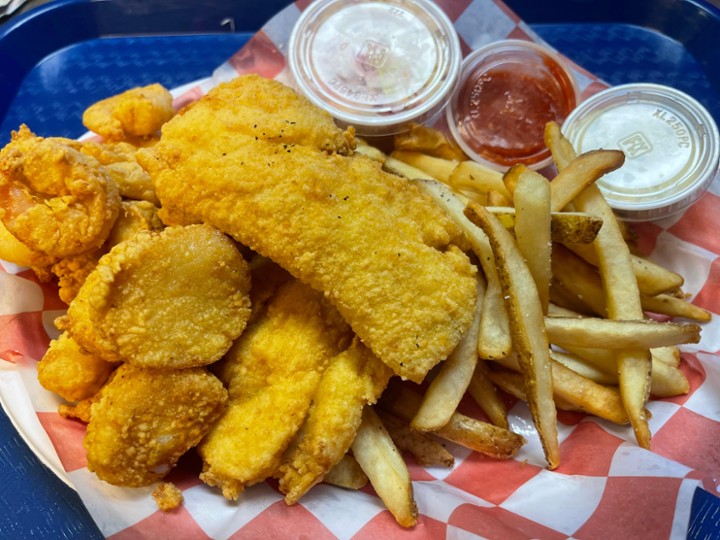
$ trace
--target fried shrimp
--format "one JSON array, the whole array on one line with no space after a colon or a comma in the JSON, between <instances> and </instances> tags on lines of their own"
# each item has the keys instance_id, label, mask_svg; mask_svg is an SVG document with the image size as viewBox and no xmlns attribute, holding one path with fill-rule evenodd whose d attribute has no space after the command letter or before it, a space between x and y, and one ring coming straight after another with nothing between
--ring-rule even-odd
<instances>
[{"instance_id":1,"label":"fried shrimp","mask_svg":"<svg viewBox=\"0 0 720 540\"><path fill-rule=\"evenodd\" d=\"M117 186L98 162L65 144L63 139L37 137L24 125L12 135L12 140L0 153L0 205L2 209L2 221L9 232L23 244L32 250L56 257L74 255L100 247L106 239L117 217L120 206L120 195Z\"/></svg>"},{"instance_id":2,"label":"fried shrimp","mask_svg":"<svg viewBox=\"0 0 720 540\"><path fill-rule=\"evenodd\" d=\"M185 227L168 227L161 232L141 231L114 247L101 258L68 308L68 314L60 323L82 346L109 361L122 360L144 367L183 368L209 364L221 358L244 329L250 314L249 288L250 282L248 266L232 240L209 225L192 225Z\"/></svg>"},{"instance_id":3,"label":"fried shrimp","mask_svg":"<svg viewBox=\"0 0 720 540\"><path fill-rule=\"evenodd\" d=\"M172 96L168 90L158 83L142 87L134 88L95 103L85 110L82 119L83 125L108 141L118 141L151 136L157 132L165 122L174 116L175 112L172 103Z\"/></svg>"},{"instance_id":4,"label":"fried shrimp","mask_svg":"<svg viewBox=\"0 0 720 540\"><path fill-rule=\"evenodd\" d=\"M109 382L103 387L99 400L93 404L84 444L87 451L88 467L101 479L115 485L138 487L148 485L164 477L185 452L196 445L223 412L227 399L227 393L221 382L204 368L192 368L180 370L143 369L126 363L118 368Z\"/></svg>"}]
</instances>

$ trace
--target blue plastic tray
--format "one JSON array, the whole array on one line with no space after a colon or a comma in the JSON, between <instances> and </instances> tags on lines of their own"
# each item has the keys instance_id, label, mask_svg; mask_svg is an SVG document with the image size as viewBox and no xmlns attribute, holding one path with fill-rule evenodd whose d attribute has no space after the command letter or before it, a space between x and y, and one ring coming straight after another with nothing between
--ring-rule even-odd
<instances>
[{"instance_id":1,"label":"blue plastic tray","mask_svg":"<svg viewBox=\"0 0 720 540\"><path fill-rule=\"evenodd\" d=\"M6 144L10 132L25 121L37 134L76 137L85 131L80 122L81 113L90 103L132 86L159 82L170 88L203 78L241 46L275 13L288 4L287 0L206 1L202 0L61 0L44 5L0 25L0 144ZM508 5L550 44L611 84L639 81L666 84L680 89L700 100L720 124L720 9L702 1L678 0L556 0L548 3L535 0L505 0ZM102 537L75 492L55 477L29 450L4 413L0 410L0 538L40 538L93 539ZM718 525L716 520L696 520L688 538L703 538ZM698 507L706 516L714 516L716 498L698 494Z\"/></svg>"}]
</instances>

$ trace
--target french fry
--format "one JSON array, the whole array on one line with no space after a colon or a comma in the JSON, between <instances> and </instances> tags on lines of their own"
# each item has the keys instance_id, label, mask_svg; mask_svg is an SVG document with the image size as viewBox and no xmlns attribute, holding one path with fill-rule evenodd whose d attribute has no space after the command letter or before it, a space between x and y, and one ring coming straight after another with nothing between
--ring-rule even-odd
<instances>
[{"instance_id":1,"label":"french fry","mask_svg":"<svg viewBox=\"0 0 720 540\"><path fill-rule=\"evenodd\" d=\"M405 131L394 136L393 141L393 145L396 150L402 150L419 151L434 157L452 160L463 160L467 159L464 153L455 142L448 138L442 131L420 124L414 123Z\"/></svg>"},{"instance_id":2,"label":"french fry","mask_svg":"<svg viewBox=\"0 0 720 540\"><path fill-rule=\"evenodd\" d=\"M630 253L631 262L637 281L640 292L647 295L655 295L672 291L681 287L684 283L684 278L680 275L657 264L645 258ZM594 266L599 266L598 257L591 245L567 245L568 248Z\"/></svg>"},{"instance_id":3,"label":"french fry","mask_svg":"<svg viewBox=\"0 0 720 540\"><path fill-rule=\"evenodd\" d=\"M566 352L551 350L551 356L552 360L561 364L567 368L599 384L608 385L617 385L617 377L616 373L607 371L595 365L581 356ZM614 355L611 354L612 360L614 364Z\"/></svg>"},{"instance_id":4,"label":"french fry","mask_svg":"<svg viewBox=\"0 0 720 540\"><path fill-rule=\"evenodd\" d=\"M504 199L509 204L512 199L511 195L505 186L502 173L491 169L473 161L465 160L457 164L457 165L450 175L448 181L449 185L454 189L461 191L465 189L480 193L489 193L494 191L501 195Z\"/></svg>"},{"instance_id":5,"label":"french fry","mask_svg":"<svg viewBox=\"0 0 720 540\"><path fill-rule=\"evenodd\" d=\"M400 453L377 415L370 406L366 406L363 411L362 422L351 447L355 458L369 479L371 484L380 498L399 524L404 527L412 527L417 523L418 511L413 496L412 484L409 473Z\"/></svg>"},{"instance_id":6,"label":"french fry","mask_svg":"<svg viewBox=\"0 0 720 540\"><path fill-rule=\"evenodd\" d=\"M563 346L569 346L603 348L615 350L639 348L651 348L688 343L698 343L700 338L700 327L695 323L661 322L645 319L624 320L589 317L578 318L574 317L545 317L545 328L550 342Z\"/></svg>"},{"instance_id":7,"label":"french fry","mask_svg":"<svg viewBox=\"0 0 720 540\"><path fill-rule=\"evenodd\" d=\"M594 216L588 214L577 212L566 212L551 212L551 237L553 242L557 242L573 244L590 244L595 238L602 225L602 221ZM492 207L488 206L488 210L494 214L500 221L507 230L514 230L516 212L515 208L509 207Z\"/></svg>"},{"instance_id":8,"label":"french fry","mask_svg":"<svg viewBox=\"0 0 720 540\"><path fill-rule=\"evenodd\" d=\"M624 161L622 152L598 151L584 154L567 163L556 163L559 173L553 181L553 209L559 209L572 202L575 209L596 215L603 220L603 225L593 244L598 257L598 265L604 286L608 316L612 319L641 319L643 315L639 291L629 251L621 228L612 210L605 200L599 188L593 183L586 183L584 189L577 191L577 185L584 183L576 178L597 178L621 166ZM622 399L639 445L644 448L650 448L651 435L648 423L646 407L651 385L651 359L649 351L641 349L627 349L616 352L619 376L619 383ZM551 121L546 128L546 139L554 144L564 139L555 123ZM572 146L568 143L562 143L560 152L551 150L552 154L563 153L562 160L573 155Z\"/></svg>"},{"instance_id":9,"label":"french fry","mask_svg":"<svg viewBox=\"0 0 720 540\"><path fill-rule=\"evenodd\" d=\"M356 152L364 155L377 162L384 163L387 156L380 150L374 146L369 144L364 140L356 137Z\"/></svg>"},{"instance_id":10,"label":"french fry","mask_svg":"<svg viewBox=\"0 0 720 540\"><path fill-rule=\"evenodd\" d=\"M508 430L464 415L456 411L451 417L449 422L434 433L440 437L488 456L499 459L507 459L515 455L525 441L523 437ZM386 409L404 420L409 422L415 414L422 399L420 395L402 385L394 384L387 389L380 400L380 406Z\"/></svg>"},{"instance_id":11,"label":"french fry","mask_svg":"<svg viewBox=\"0 0 720 540\"><path fill-rule=\"evenodd\" d=\"M476 403L487 416L492 424L505 429L509 429L506 406L490 378L488 366L484 360L479 360L477 364L469 385L468 392Z\"/></svg>"},{"instance_id":12,"label":"french fry","mask_svg":"<svg viewBox=\"0 0 720 540\"><path fill-rule=\"evenodd\" d=\"M334 467L330 469L323 479L324 483L348 489L357 490L361 489L368 483L368 478L354 457L347 453Z\"/></svg>"},{"instance_id":13,"label":"french fry","mask_svg":"<svg viewBox=\"0 0 720 540\"><path fill-rule=\"evenodd\" d=\"M583 154L574 159L565 168L558 168L559 174L551 181L552 195L552 211L559 211L572 202L587 187L593 185L596 180L605 174L619 168L624 162L624 155L621 151L613 150L595 150Z\"/></svg>"},{"instance_id":14,"label":"french fry","mask_svg":"<svg viewBox=\"0 0 720 540\"><path fill-rule=\"evenodd\" d=\"M658 314L662 314L674 317L684 318L701 322L709 322L712 317L710 312L683 299L665 293L654 296L641 295L641 303L644 310Z\"/></svg>"},{"instance_id":15,"label":"french fry","mask_svg":"<svg viewBox=\"0 0 720 540\"><path fill-rule=\"evenodd\" d=\"M679 349L674 346L665 347L655 348L651 350L651 353L655 359L673 367L678 367L680 363L681 358Z\"/></svg>"},{"instance_id":16,"label":"french fry","mask_svg":"<svg viewBox=\"0 0 720 540\"><path fill-rule=\"evenodd\" d=\"M559 447L557 435L557 425L556 410L552 395L552 377L550 363L548 339L544 329L542 305L531 274L509 232L503 228L499 221L483 207L471 203L466 208L466 215L486 232L492 246L510 319L510 328L514 348L517 352L525 381L528 404L543 447L549 469L555 469L559 463Z\"/></svg>"},{"instance_id":17,"label":"french fry","mask_svg":"<svg viewBox=\"0 0 720 540\"><path fill-rule=\"evenodd\" d=\"M377 413L397 447L402 451L410 453L420 465L427 467L431 466L452 467L454 463L454 456L430 434L414 430L406 423L382 409L377 409Z\"/></svg>"},{"instance_id":18,"label":"french fry","mask_svg":"<svg viewBox=\"0 0 720 540\"><path fill-rule=\"evenodd\" d=\"M520 373L511 369L501 368L496 368L490 371L491 380L495 384L502 390L523 402L527 402L527 396L525 392L523 377ZM584 412L579 408L556 395L553 396L557 409L568 411Z\"/></svg>"},{"instance_id":19,"label":"french fry","mask_svg":"<svg viewBox=\"0 0 720 540\"><path fill-rule=\"evenodd\" d=\"M616 388L598 383L586 377L567 367L553 358L551 362L553 386L553 396L558 407L561 403L566 409L568 405L574 410L585 412L618 424L628 424L628 418L623 406L619 393ZM516 358L511 355L497 363L515 371L521 371Z\"/></svg>"},{"instance_id":20,"label":"french fry","mask_svg":"<svg viewBox=\"0 0 720 540\"><path fill-rule=\"evenodd\" d=\"M450 176L458 164L458 161L439 158L427 155L420 152L401 150L396 150L391 153L390 157L396 159L424 172L431 177L444 183L449 185Z\"/></svg>"},{"instance_id":21,"label":"french fry","mask_svg":"<svg viewBox=\"0 0 720 540\"><path fill-rule=\"evenodd\" d=\"M478 292L474 315L470 327L463 338L448 358L441 364L437 373L427 388L420 406L410 423L411 428L420 431L436 431L448 423L465 393L469 385L478 360L478 352L477 347L485 287L483 278L478 278Z\"/></svg>"},{"instance_id":22,"label":"french fry","mask_svg":"<svg viewBox=\"0 0 720 540\"><path fill-rule=\"evenodd\" d=\"M547 313L551 275L551 251L552 247L551 236L550 185L546 178L534 171L527 168L518 178L513 195L513 200L516 211L515 234L517 246L526 263L535 282L543 313Z\"/></svg>"}]
</instances>

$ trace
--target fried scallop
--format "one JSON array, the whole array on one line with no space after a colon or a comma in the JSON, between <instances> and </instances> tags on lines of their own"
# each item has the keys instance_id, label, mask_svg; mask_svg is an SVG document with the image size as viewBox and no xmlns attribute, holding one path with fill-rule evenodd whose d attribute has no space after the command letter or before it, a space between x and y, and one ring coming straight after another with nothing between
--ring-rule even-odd
<instances>
[{"instance_id":1,"label":"fried scallop","mask_svg":"<svg viewBox=\"0 0 720 540\"><path fill-rule=\"evenodd\" d=\"M164 370L140 368L126 363L118 368L110 381L103 387L100 398L92 407L84 443L87 452L88 466L101 479L115 485L134 487L149 485L163 478L177 462L180 457L199 442L223 411L227 400L227 393L220 381L203 367L174 370Z\"/></svg>"},{"instance_id":2,"label":"fried scallop","mask_svg":"<svg viewBox=\"0 0 720 540\"><path fill-rule=\"evenodd\" d=\"M169 368L184 368L209 364L221 358L244 329L250 314L250 275L248 265L232 240L209 225L192 225L184 227L169 227L160 232L142 231L114 247L102 257L70 305L66 317L58 323L84 347L109 361L126 361L142 367Z\"/></svg>"}]
</instances>

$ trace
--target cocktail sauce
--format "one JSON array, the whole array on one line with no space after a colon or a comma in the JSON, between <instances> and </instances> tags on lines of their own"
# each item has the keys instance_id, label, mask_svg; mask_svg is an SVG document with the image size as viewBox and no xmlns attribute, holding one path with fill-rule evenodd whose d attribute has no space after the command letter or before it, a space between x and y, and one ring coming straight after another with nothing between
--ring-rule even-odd
<instances>
[{"instance_id":1,"label":"cocktail sauce","mask_svg":"<svg viewBox=\"0 0 720 540\"><path fill-rule=\"evenodd\" d=\"M467 57L463 66L460 85L448 109L448 123L459 144L470 156L503 170L519 162L535 168L543 167L550 157L543 138L545 124L550 120L561 124L577 104L577 90L573 77L554 54L531 42L508 40L476 51Z\"/></svg>"}]
</instances>

